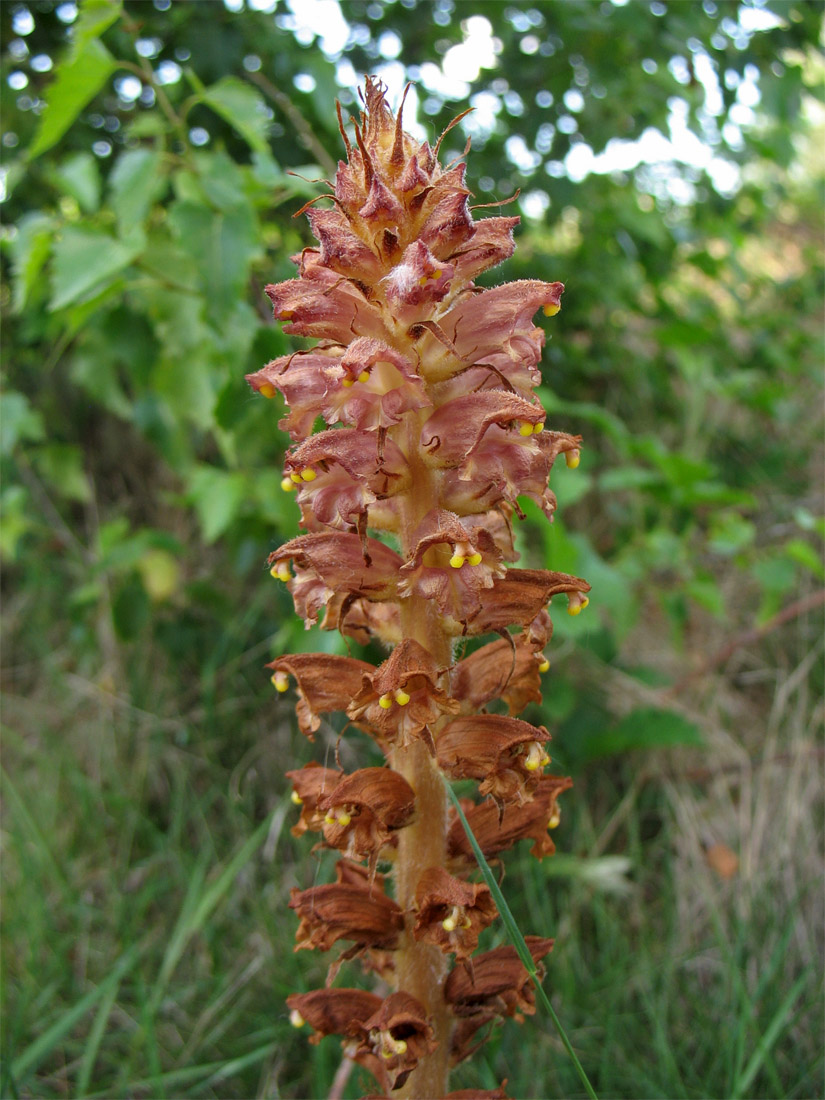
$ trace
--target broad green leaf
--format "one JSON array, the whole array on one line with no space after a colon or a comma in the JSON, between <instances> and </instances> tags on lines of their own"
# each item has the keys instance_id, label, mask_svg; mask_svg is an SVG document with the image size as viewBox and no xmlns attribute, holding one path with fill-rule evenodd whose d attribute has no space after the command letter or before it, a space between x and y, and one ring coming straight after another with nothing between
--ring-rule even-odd
<instances>
[{"instance_id":1,"label":"broad green leaf","mask_svg":"<svg viewBox=\"0 0 825 1100\"><path fill-rule=\"evenodd\" d=\"M102 283L110 281L133 261L142 249L144 242L142 237L134 235L128 240L119 240L102 231L68 227L54 246L54 262L52 272L52 296L49 307L52 311L60 309L85 297Z\"/></svg>"},{"instance_id":2,"label":"broad green leaf","mask_svg":"<svg viewBox=\"0 0 825 1100\"><path fill-rule=\"evenodd\" d=\"M121 0L83 0L73 32L73 40L75 48L79 49L86 45L90 40L98 37L120 17L122 12L122 5Z\"/></svg>"},{"instance_id":3,"label":"broad green leaf","mask_svg":"<svg viewBox=\"0 0 825 1100\"><path fill-rule=\"evenodd\" d=\"M205 206L187 201L174 203L170 210L170 222L177 234L181 245L196 261L202 287L210 315L222 315L230 311L243 291L251 261L260 248L253 212L244 205L225 212L216 212Z\"/></svg>"},{"instance_id":4,"label":"broad green leaf","mask_svg":"<svg viewBox=\"0 0 825 1100\"><path fill-rule=\"evenodd\" d=\"M787 557L801 565L821 579L825 576L825 570L820 556L809 543L803 539L795 538L785 544L784 551Z\"/></svg>"},{"instance_id":5,"label":"broad green leaf","mask_svg":"<svg viewBox=\"0 0 825 1100\"><path fill-rule=\"evenodd\" d=\"M69 444L54 442L38 448L33 452L32 460L40 476L50 493L53 491L57 496L84 503L91 499L91 487L83 465L83 454L79 447Z\"/></svg>"},{"instance_id":6,"label":"broad green leaf","mask_svg":"<svg viewBox=\"0 0 825 1100\"><path fill-rule=\"evenodd\" d=\"M206 88L201 94L201 100L219 115L243 137L254 151L264 153L269 151L267 136L269 121L267 117L265 105L261 97L255 90L238 78L229 76Z\"/></svg>"},{"instance_id":7,"label":"broad green leaf","mask_svg":"<svg viewBox=\"0 0 825 1100\"><path fill-rule=\"evenodd\" d=\"M44 438L45 430L41 413L32 407L27 397L20 392L7 392L2 395L2 416L0 416L0 455L10 455L19 441L38 441Z\"/></svg>"},{"instance_id":8,"label":"broad green leaf","mask_svg":"<svg viewBox=\"0 0 825 1100\"><path fill-rule=\"evenodd\" d=\"M81 152L68 157L54 169L54 177L64 191L76 199L82 210L87 213L94 213L100 205L101 182L97 159L90 153Z\"/></svg>"},{"instance_id":9,"label":"broad green leaf","mask_svg":"<svg viewBox=\"0 0 825 1100\"><path fill-rule=\"evenodd\" d=\"M86 105L99 92L116 68L115 60L103 44L95 37L86 42L67 59L58 65L55 78L48 90L47 104L34 140L28 151L28 159L34 159L53 146L69 128Z\"/></svg>"},{"instance_id":10,"label":"broad green leaf","mask_svg":"<svg viewBox=\"0 0 825 1100\"><path fill-rule=\"evenodd\" d=\"M243 474L219 469L214 467L202 466L193 475L190 489L187 496L195 508L202 530L205 542L210 545L222 534L237 516L246 497L248 490L247 479Z\"/></svg>"},{"instance_id":11,"label":"broad green leaf","mask_svg":"<svg viewBox=\"0 0 825 1100\"><path fill-rule=\"evenodd\" d=\"M611 728L589 736L581 748L585 759L592 759L634 751L667 748L677 745L701 746L703 742L699 727L678 713L655 708L637 708Z\"/></svg>"},{"instance_id":12,"label":"broad green leaf","mask_svg":"<svg viewBox=\"0 0 825 1100\"><path fill-rule=\"evenodd\" d=\"M128 150L119 156L114 166L109 180L111 203L123 234L127 233L136 225L143 221L152 202L159 196L166 184L166 179L162 172L162 160L159 153L143 148Z\"/></svg>"},{"instance_id":13,"label":"broad green leaf","mask_svg":"<svg viewBox=\"0 0 825 1100\"><path fill-rule=\"evenodd\" d=\"M17 233L11 242L12 264L14 281L13 298L13 309L18 313L22 311L26 304L50 252L54 238L54 224L49 216L41 213L33 213L23 217L17 225Z\"/></svg>"}]
</instances>

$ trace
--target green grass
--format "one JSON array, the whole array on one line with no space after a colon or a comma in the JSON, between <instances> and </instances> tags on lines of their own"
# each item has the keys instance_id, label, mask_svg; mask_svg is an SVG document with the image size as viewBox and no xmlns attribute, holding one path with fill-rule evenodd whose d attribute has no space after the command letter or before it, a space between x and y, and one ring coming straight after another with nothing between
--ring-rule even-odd
<instances>
[{"instance_id":1,"label":"green grass","mask_svg":"<svg viewBox=\"0 0 825 1100\"><path fill-rule=\"evenodd\" d=\"M325 1097L340 1063L340 1045L332 1038L314 1047L287 1025L286 994L323 984L325 958L291 951L295 922L287 907L290 886L329 880L332 857L293 837L282 771L332 751L334 732L310 746L296 732L289 702L273 698L259 669L265 657L242 646L266 635L267 624L242 620L216 643L222 662L212 661L207 702L198 686L165 672L155 651L116 650L111 680L83 675L40 643L8 671L4 720L3 1097ZM762 752L786 763L741 765L735 782L726 780L720 701L706 704L707 749L678 756L635 756L586 768L565 800L558 856L539 866L523 847L508 856L502 888L523 932L556 936L543 987L599 1097L810 1097L822 1095L819 837L822 795L810 756L819 731L804 681L789 670L777 683L785 693ZM512 1097L584 1097L585 1087L542 1009L521 1026L508 1019L476 1057L455 1072L453 1087L494 1087L506 1076ZM727 883L708 869L700 846L707 833L739 848L743 872ZM353 1098L371 1090L368 1076L356 1068L342 1094ZM500 922L485 933L484 948L507 940ZM365 742L350 734L344 762L352 764ZM687 775L695 764L708 765L715 778L699 782ZM338 984L364 981L355 968L343 970ZM604 677L605 668L584 664L580 675Z\"/></svg>"}]
</instances>

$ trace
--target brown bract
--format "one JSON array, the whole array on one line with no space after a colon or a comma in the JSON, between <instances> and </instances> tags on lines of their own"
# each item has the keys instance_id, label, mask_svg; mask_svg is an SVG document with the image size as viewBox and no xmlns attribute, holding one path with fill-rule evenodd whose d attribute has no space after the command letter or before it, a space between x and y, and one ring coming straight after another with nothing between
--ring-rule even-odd
<instances>
[{"instance_id":1,"label":"brown bract","mask_svg":"<svg viewBox=\"0 0 825 1100\"><path fill-rule=\"evenodd\" d=\"M541 777L533 792L533 799L528 803L506 807L503 812L491 801L464 810L468 822L486 858L491 859L521 840L529 838L534 841L531 852L538 860L553 854L556 848L547 830L557 827L560 819L557 799L560 794L574 785L571 778L546 775ZM474 866L476 861L461 821L455 819L448 833L448 856L460 866Z\"/></svg>"},{"instance_id":2,"label":"brown bract","mask_svg":"<svg viewBox=\"0 0 825 1100\"><path fill-rule=\"evenodd\" d=\"M458 959L467 958L477 948L479 933L499 915L489 889L486 885L465 882L448 873L443 867L432 867L425 871L419 880L416 890L417 915L413 931L415 938L433 943L444 952L454 953Z\"/></svg>"},{"instance_id":3,"label":"brown bract","mask_svg":"<svg viewBox=\"0 0 825 1100\"><path fill-rule=\"evenodd\" d=\"M523 720L496 715L485 714L453 719L440 732L437 741L437 760L444 773L453 779L470 778L480 781L479 792L483 795L490 794L499 804L529 802L538 784L543 768L550 760L541 746L551 738L545 727L535 727Z\"/></svg>"},{"instance_id":4,"label":"brown bract","mask_svg":"<svg viewBox=\"0 0 825 1100\"><path fill-rule=\"evenodd\" d=\"M311 741L320 724L319 714L345 710L359 689L364 675L372 672L373 667L366 662L352 658L321 653L303 653L286 655L278 658L265 667L288 674L296 679L298 698L296 712L301 730Z\"/></svg>"},{"instance_id":5,"label":"brown bract","mask_svg":"<svg viewBox=\"0 0 825 1100\"><path fill-rule=\"evenodd\" d=\"M472 714L480 712L488 702L500 697L507 705L511 716L520 713L528 703L542 701L539 667L543 657L527 646L511 644L507 639L499 639L482 647L456 664L451 678L451 693L460 702L462 714Z\"/></svg>"}]
</instances>

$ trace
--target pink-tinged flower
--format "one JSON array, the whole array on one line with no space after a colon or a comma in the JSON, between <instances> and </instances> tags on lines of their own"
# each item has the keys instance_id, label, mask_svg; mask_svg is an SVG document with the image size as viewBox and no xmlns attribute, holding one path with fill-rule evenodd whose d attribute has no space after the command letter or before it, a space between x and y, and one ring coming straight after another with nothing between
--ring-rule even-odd
<instances>
[{"instance_id":1,"label":"pink-tinged flower","mask_svg":"<svg viewBox=\"0 0 825 1100\"><path fill-rule=\"evenodd\" d=\"M364 672L360 689L353 697L347 711L348 716L379 736L383 743L405 745L419 738L424 739L435 753L431 728L442 715L458 713L458 703L450 698L437 684L441 671L429 653L413 639L404 639L381 666Z\"/></svg>"},{"instance_id":2,"label":"pink-tinged flower","mask_svg":"<svg viewBox=\"0 0 825 1100\"><path fill-rule=\"evenodd\" d=\"M315 762L311 762L300 769L287 772L286 776L292 784L292 802L302 808L299 820L291 830L292 834L297 837L308 831L322 831L324 814L318 811L318 801L336 787L343 774L340 770L324 767Z\"/></svg>"},{"instance_id":3,"label":"pink-tinged flower","mask_svg":"<svg viewBox=\"0 0 825 1100\"><path fill-rule=\"evenodd\" d=\"M490 217L474 223L469 239L458 246L448 257L454 265L456 279L469 280L482 272L499 264L512 255L515 247L513 231L520 221L518 216L511 217Z\"/></svg>"},{"instance_id":4,"label":"pink-tinged flower","mask_svg":"<svg viewBox=\"0 0 825 1100\"><path fill-rule=\"evenodd\" d=\"M317 252L308 248L300 257L300 277L274 285L268 285L264 290L272 302L275 319L288 322L284 327L285 333L347 344L354 336L370 336L385 340L389 335L384 325L381 312L355 283L322 266Z\"/></svg>"},{"instance_id":5,"label":"pink-tinged flower","mask_svg":"<svg viewBox=\"0 0 825 1100\"><path fill-rule=\"evenodd\" d=\"M324 417L328 423L340 422L364 430L386 429L398 424L405 412L425 408L430 404L429 399L411 361L405 356L382 341L372 338L361 338L353 341L340 360L340 376L336 377L335 384L328 387L321 406Z\"/></svg>"},{"instance_id":6,"label":"pink-tinged flower","mask_svg":"<svg viewBox=\"0 0 825 1100\"><path fill-rule=\"evenodd\" d=\"M330 381L330 371L335 371L341 358L341 347L333 345L332 347L319 347L294 353L274 360L257 372L246 375L246 380L255 391L270 398L280 391L289 407L289 415L279 422L279 428L288 432L293 440L301 440L310 435L315 421L320 413L325 394Z\"/></svg>"},{"instance_id":7,"label":"pink-tinged flower","mask_svg":"<svg viewBox=\"0 0 825 1100\"><path fill-rule=\"evenodd\" d=\"M466 394L439 407L425 423L421 432L421 446L430 466L442 468L463 468L481 446L512 448L528 447L534 450L539 446L531 437L542 430L546 415L541 406L504 390L490 390Z\"/></svg>"},{"instance_id":8,"label":"pink-tinged flower","mask_svg":"<svg viewBox=\"0 0 825 1100\"><path fill-rule=\"evenodd\" d=\"M353 658L320 653L299 653L279 657L265 667L273 670L272 682L280 693L289 689L289 676L295 677L298 697L296 711L300 729L311 741L320 725L320 714L345 710L360 687L365 674L373 672L375 668L366 662Z\"/></svg>"},{"instance_id":9,"label":"pink-tinged flower","mask_svg":"<svg viewBox=\"0 0 825 1100\"><path fill-rule=\"evenodd\" d=\"M366 285L374 285L384 276L384 264L375 251L354 232L347 217L337 209L315 209L307 210L307 216L313 233L320 244L320 261L323 266Z\"/></svg>"},{"instance_id":10,"label":"pink-tinged flower","mask_svg":"<svg viewBox=\"0 0 825 1100\"><path fill-rule=\"evenodd\" d=\"M543 654L523 645L516 646L506 639L499 639L482 647L456 665L452 675L451 690L455 698L459 700L463 714L476 714L494 699L500 698L507 704L510 716L518 715L530 702L541 703L540 673L550 667Z\"/></svg>"},{"instance_id":11,"label":"pink-tinged flower","mask_svg":"<svg viewBox=\"0 0 825 1100\"><path fill-rule=\"evenodd\" d=\"M426 217L416 234L417 238L432 249L439 258L448 258L454 250L464 244L472 231L473 225L467 202L470 193L465 186L466 164L460 163L441 171L431 190L426 196L421 208Z\"/></svg>"},{"instance_id":12,"label":"pink-tinged flower","mask_svg":"<svg viewBox=\"0 0 825 1100\"><path fill-rule=\"evenodd\" d=\"M389 768L371 767L359 770L342 778L336 786L318 800L318 809L323 815L323 834L328 845L341 851L350 858L368 858L374 862L381 850L399 830L410 823L414 812L415 795L408 782L398 773Z\"/></svg>"},{"instance_id":13,"label":"pink-tinged flower","mask_svg":"<svg viewBox=\"0 0 825 1100\"><path fill-rule=\"evenodd\" d=\"M479 610L483 590L491 588L496 578L504 576L506 571L501 562L501 554L492 536L482 527L472 528L464 525L455 513L441 509L434 509L426 515L416 531L416 542L411 558L402 567L398 593L403 599L415 594L427 600L434 600L443 614L458 622L464 622Z\"/></svg>"},{"instance_id":14,"label":"pink-tinged flower","mask_svg":"<svg viewBox=\"0 0 825 1100\"><path fill-rule=\"evenodd\" d=\"M551 737L544 727L535 727L523 720L497 715L484 714L453 719L440 732L437 741L437 759L442 770L453 779L470 778L480 781L479 792L483 795L490 794L499 804L527 802L531 799L543 771L550 759L543 746Z\"/></svg>"},{"instance_id":15,"label":"pink-tinged flower","mask_svg":"<svg viewBox=\"0 0 825 1100\"><path fill-rule=\"evenodd\" d=\"M487 885L467 883L450 874L442 867L431 867L423 873L416 888L416 920L413 932L415 938L433 943L446 953L454 953L457 959L467 959L477 947L479 934L496 918L498 912Z\"/></svg>"},{"instance_id":16,"label":"pink-tinged flower","mask_svg":"<svg viewBox=\"0 0 825 1100\"><path fill-rule=\"evenodd\" d=\"M285 456L285 474L284 487L291 486L297 489L305 525L315 529L319 525L365 533L369 508L377 501L386 499L407 488L410 478L407 462L397 445L391 439L381 438L375 433L353 429L333 429L315 434Z\"/></svg>"},{"instance_id":17,"label":"pink-tinged flower","mask_svg":"<svg viewBox=\"0 0 825 1100\"><path fill-rule=\"evenodd\" d=\"M505 631L510 625L517 625L527 630L537 617L541 615L552 596L567 592L569 598L579 600L580 595L590 590L590 585L586 581L571 575L543 570L509 569L504 577L496 580L491 590L485 594L481 611L469 621L467 633L480 634ZM545 645L549 636L540 644Z\"/></svg>"},{"instance_id":18,"label":"pink-tinged flower","mask_svg":"<svg viewBox=\"0 0 825 1100\"><path fill-rule=\"evenodd\" d=\"M405 250L401 263L395 266L382 282L387 303L397 324L406 327L432 314L434 304L442 301L449 293L454 269L453 265L434 256L423 240L419 239Z\"/></svg>"},{"instance_id":19,"label":"pink-tinged flower","mask_svg":"<svg viewBox=\"0 0 825 1100\"><path fill-rule=\"evenodd\" d=\"M506 807L503 812L494 802L486 801L476 806L463 807L467 820L486 858L492 859L522 839L532 839L534 843L530 853L540 860L555 853L555 846L548 832L559 825L561 818L557 800L560 794L573 786L572 778L544 775L539 780L530 802ZM456 819L451 826L448 835L448 853L458 868L475 867L475 858L461 821Z\"/></svg>"}]
</instances>

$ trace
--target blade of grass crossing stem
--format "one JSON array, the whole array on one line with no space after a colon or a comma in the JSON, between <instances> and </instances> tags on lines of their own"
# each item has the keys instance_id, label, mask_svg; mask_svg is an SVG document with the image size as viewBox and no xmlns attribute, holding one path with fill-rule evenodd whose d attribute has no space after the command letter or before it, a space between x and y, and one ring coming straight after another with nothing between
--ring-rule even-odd
<instances>
[{"instance_id":1,"label":"blade of grass crossing stem","mask_svg":"<svg viewBox=\"0 0 825 1100\"><path fill-rule=\"evenodd\" d=\"M573 1063L585 1089L591 1100L599 1100L548 997L541 985L535 965L524 938L497 882L471 829L457 797L449 784L445 782L448 795L464 829L486 883L490 889L510 938L536 990L538 998L553 1023L566 1050Z\"/></svg>"},{"instance_id":2,"label":"blade of grass crossing stem","mask_svg":"<svg viewBox=\"0 0 825 1100\"><path fill-rule=\"evenodd\" d=\"M11 1074L18 1086L26 1075L38 1065L97 1003L107 997L112 990L116 991L123 977L136 961L140 947L136 945L123 955L107 978L83 997L48 1028L24 1051L12 1063Z\"/></svg>"},{"instance_id":3,"label":"blade of grass crossing stem","mask_svg":"<svg viewBox=\"0 0 825 1100\"><path fill-rule=\"evenodd\" d=\"M750 1060L732 1089L732 1100L736 1100L746 1094L770 1050L779 1037L789 1017L794 1004L811 977L810 973L803 973L794 984L762 1036Z\"/></svg>"},{"instance_id":4,"label":"blade of grass crossing stem","mask_svg":"<svg viewBox=\"0 0 825 1100\"><path fill-rule=\"evenodd\" d=\"M205 868L202 864L198 865L162 963L151 999L151 1015L155 1012L160 1004L168 981L175 969L191 937L201 930L212 912L232 885L240 872L253 856L266 838L271 824L271 814L259 826L227 864L218 876L201 891L205 880Z\"/></svg>"},{"instance_id":5,"label":"blade of grass crossing stem","mask_svg":"<svg viewBox=\"0 0 825 1100\"><path fill-rule=\"evenodd\" d=\"M75 1089L75 1095L79 1098L85 1097L88 1092L99 1048L120 987L120 977L106 992L101 1001L85 1046L77 1078Z\"/></svg>"}]
</instances>

